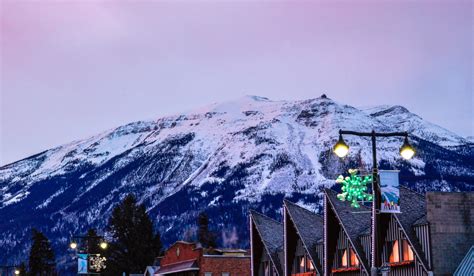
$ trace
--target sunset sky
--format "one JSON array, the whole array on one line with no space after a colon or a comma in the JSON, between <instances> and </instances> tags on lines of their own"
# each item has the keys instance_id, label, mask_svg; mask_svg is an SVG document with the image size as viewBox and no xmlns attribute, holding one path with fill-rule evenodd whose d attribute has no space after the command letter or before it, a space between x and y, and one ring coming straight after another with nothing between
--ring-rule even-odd
<instances>
[{"instance_id":1,"label":"sunset sky","mask_svg":"<svg viewBox=\"0 0 474 276\"><path fill-rule=\"evenodd\" d=\"M300 2L296 1L174 1L25 1L1 0L1 30L0 166L58 145L89 136L125 123L177 113L211 103L234 99L246 95L259 95L275 100L289 100L315 98L324 93L337 101L355 106L399 104L428 120L464 136L474 135L473 60L473 7L470 1L356 1L327 1Z\"/></svg>"}]
</instances>

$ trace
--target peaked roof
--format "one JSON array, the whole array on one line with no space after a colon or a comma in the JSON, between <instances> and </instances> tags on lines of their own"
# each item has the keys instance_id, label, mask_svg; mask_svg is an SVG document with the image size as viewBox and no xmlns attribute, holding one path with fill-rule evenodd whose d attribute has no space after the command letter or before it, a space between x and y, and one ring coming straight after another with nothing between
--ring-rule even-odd
<instances>
[{"instance_id":1,"label":"peaked roof","mask_svg":"<svg viewBox=\"0 0 474 276\"><path fill-rule=\"evenodd\" d=\"M413 225L415 226L419 225L423 225L428 223L427 219L427 215L426 214L420 218L416 221L415 222Z\"/></svg>"},{"instance_id":2,"label":"peaked roof","mask_svg":"<svg viewBox=\"0 0 474 276\"><path fill-rule=\"evenodd\" d=\"M301 239L306 250L310 256L316 266L318 270L322 271L317 261L318 260L318 256L316 252L316 244L323 238L324 234L324 221L323 217L308 210L298 205L287 200L284 200L284 205L289 214L290 219L292 220L298 234Z\"/></svg>"},{"instance_id":3,"label":"peaked roof","mask_svg":"<svg viewBox=\"0 0 474 276\"><path fill-rule=\"evenodd\" d=\"M426 222L426 209L424 196L400 185L401 210L402 214L393 214L402 229L406 235L416 255L426 270L430 269L420 244L413 226ZM369 268L368 261L363 253L362 247L358 238L360 235L370 234L371 217L370 208L361 206L358 214L347 202L343 202L337 199L337 192L330 189L325 189L327 196L347 234L353 244L360 259L365 268Z\"/></svg>"},{"instance_id":4,"label":"peaked roof","mask_svg":"<svg viewBox=\"0 0 474 276\"><path fill-rule=\"evenodd\" d=\"M264 246L279 275L283 275L283 269L279 257L279 253L283 251L283 225L279 222L264 215L255 211L251 210L250 213L251 218L256 228Z\"/></svg>"},{"instance_id":5,"label":"peaked roof","mask_svg":"<svg viewBox=\"0 0 474 276\"><path fill-rule=\"evenodd\" d=\"M370 267L364 251L359 239L359 236L365 235L367 229L371 224L371 209L362 205L357 211L352 208L348 202L343 202L337 199L337 192L327 188L326 187L325 191L329 204L335 212L338 219L359 258L360 262L366 271L366 272L370 272Z\"/></svg>"},{"instance_id":6,"label":"peaked roof","mask_svg":"<svg viewBox=\"0 0 474 276\"><path fill-rule=\"evenodd\" d=\"M416 233L413 226L417 225L426 220L426 210L425 197L422 195L406 187L400 185L400 196L401 202L400 206L401 214L393 214L406 235L414 250L419 259L426 270L429 270L430 268L424 254L421 246L416 235Z\"/></svg>"},{"instance_id":7,"label":"peaked roof","mask_svg":"<svg viewBox=\"0 0 474 276\"><path fill-rule=\"evenodd\" d=\"M474 271L474 246L472 246L463 259L459 265L454 273L454 276L457 276L468 275Z\"/></svg>"}]
</instances>

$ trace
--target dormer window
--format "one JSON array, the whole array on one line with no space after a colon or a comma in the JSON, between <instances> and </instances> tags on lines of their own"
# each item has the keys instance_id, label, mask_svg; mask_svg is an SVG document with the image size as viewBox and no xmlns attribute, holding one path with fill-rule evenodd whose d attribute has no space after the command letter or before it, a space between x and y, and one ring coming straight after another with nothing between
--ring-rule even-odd
<instances>
[{"instance_id":1,"label":"dormer window","mask_svg":"<svg viewBox=\"0 0 474 276\"><path fill-rule=\"evenodd\" d=\"M359 261L356 254L355 255L355 251L352 249L350 249L350 263L351 267L355 267L359 265Z\"/></svg>"},{"instance_id":2,"label":"dormer window","mask_svg":"<svg viewBox=\"0 0 474 276\"><path fill-rule=\"evenodd\" d=\"M407 240L405 239L403 239L403 246L402 250L403 254L403 261L413 261L414 259L414 254Z\"/></svg>"},{"instance_id":3,"label":"dormer window","mask_svg":"<svg viewBox=\"0 0 474 276\"><path fill-rule=\"evenodd\" d=\"M264 276L271 276L271 266L269 261L265 261L267 262L264 262Z\"/></svg>"},{"instance_id":4,"label":"dormer window","mask_svg":"<svg viewBox=\"0 0 474 276\"><path fill-rule=\"evenodd\" d=\"M298 256L299 263L299 267L298 272L305 272L305 257L303 256L299 257Z\"/></svg>"},{"instance_id":5,"label":"dormer window","mask_svg":"<svg viewBox=\"0 0 474 276\"><path fill-rule=\"evenodd\" d=\"M310 258L308 256L306 259L306 263L307 271L310 272L315 270L314 266Z\"/></svg>"},{"instance_id":6,"label":"dormer window","mask_svg":"<svg viewBox=\"0 0 474 276\"><path fill-rule=\"evenodd\" d=\"M352 248L348 248L350 249L346 249L340 250L340 255L339 253L340 259L339 260L340 267L355 267L359 266L359 261L357 256Z\"/></svg>"},{"instance_id":7,"label":"dormer window","mask_svg":"<svg viewBox=\"0 0 474 276\"><path fill-rule=\"evenodd\" d=\"M300 255L302 256L297 256L295 257L295 261L292 270L292 275L297 275L300 273L302 273L311 272L315 270L314 266L309 256L307 255Z\"/></svg>"},{"instance_id":8,"label":"dormer window","mask_svg":"<svg viewBox=\"0 0 474 276\"><path fill-rule=\"evenodd\" d=\"M398 240L395 240L392 244L391 249L391 253L389 258L389 262L392 263L396 263L400 262L400 260L399 245Z\"/></svg>"},{"instance_id":9,"label":"dormer window","mask_svg":"<svg viewBox=\"0 0 474 276\"><path fill-rule=\"evenodd\" d=\"M347 249L344 249L343 252L342 256L341 265L343 267L347 267L348 265L347 253Z\"/></svg>"},{"instance_id":10,"label":"dormer window","mask_svg":"<svg viewBox=\"0 0 474 276\"><path fill-rule=\"evenodd\" d=\"M389 263L395 264L414 261L414 254L412 249L407 239L401 239L399 240L395 240L387 243L387 248L389 251L389 257L388 259Z\"/></svg>"}]
</instances>

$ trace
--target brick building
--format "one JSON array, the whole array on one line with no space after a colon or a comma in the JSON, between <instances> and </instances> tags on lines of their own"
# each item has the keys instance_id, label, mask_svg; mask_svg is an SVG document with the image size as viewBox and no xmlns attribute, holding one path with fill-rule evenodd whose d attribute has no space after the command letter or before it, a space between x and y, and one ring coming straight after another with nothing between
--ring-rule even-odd
<instances>
[{"instance_id":1,"label":"brick building","mask_svg":"<svg viewBox=\"0 0 474 276\"><path fill-rule=\"evenodd\" d=\"M201 247L199 243L194 243L179 241L170 246L160 261L160 267L155 273L155 275L186 276L245 276L250 275L250 258L246 250L238 249L209 249Z\"/></svg>"},{"instance_id":2,"label":"brick building","mask_svg":"<svg viewBox=\"0 0 474 276\"><path fill-rule=\"evenodd\" d=\"M427 208L427 219L430 224L430 235L432 247L432 258L435 275L452 275L455 270L472 246L474 246L474 193L455 193L431 192L426 194ZM474 267L473 263L471 267Z\"/></svg>"},{"instance_id":3,"label":"brick building","mask_svg":"<svg viewBox=\"0 0 474 276\"><path fill-rule=\"evenodd\" d=\"M324 216L322 217L286 200L283 203L283 224L252 211L250 215L252 266L252 276L304 276L327 275L370 275L372 252L371 209L363 206L356 210L349 203L338 200L336 191L326 189L324 195ZM456 271L472 271L473 265L469 263L474 253L468 253L474 242L474 193L457 193L429 192L424 196L402 186L400 190L401 206L401 213L393 214L381 214L379 223L380 233L379 256L385 268L379 275L428 275L452 275ZM261 269L269 259L274 267L271 271ZM283 237L277 239L278 232Z\"/></svg>"}]
</instances>

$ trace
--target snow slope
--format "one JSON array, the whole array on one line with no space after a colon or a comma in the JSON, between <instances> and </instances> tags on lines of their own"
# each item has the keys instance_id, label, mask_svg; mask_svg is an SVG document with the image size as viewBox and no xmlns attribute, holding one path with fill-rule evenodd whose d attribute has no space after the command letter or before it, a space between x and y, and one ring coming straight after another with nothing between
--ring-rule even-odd
<instances>
[{"instance_id":1,"label":"snow slope","mask_svg":"<svg viewBox=\"0 0 474 276\"><path fill-rule=\"evenodd\" d=\"M207 210L216 228L226 232L236 227L240 236L239 245L245 246L247 239L245 223L247 210L251 207L276 216L284 196L319 210L319 194L322 187L333 185L336 176L352 166L370 170L371 158L369 139L348 136L344 138L351 147L350 156L343 161L333 156L330 149L337 139L339 129L362 131L409 131L412 143L417 147L418 155L408 162L401 160L398 151L402 143L401 137L378 140L378 156L381 168L396 168L402 171L401 180L421 191L433 189L442 190L464 190L473 188L474 168L472 152L472 142L441 127L426 121L401 106L384 106L360 109L334 101L324 96L314 99L299 101L273 101L259 96L247 96L234 101L214 104L186 113L145 121L131 123L88 138L57 147L0 168L0 248L7 248L0 253L0 262L9 259L20 260L28 244L29 227L39 227L52 237L57 248L63 248L69 235L94 227L103 230L113 206L129 193L134 193L150 212L166 243L182 237L191 226L199 210ZM66 262L64 250L59 249L62 260Z\"/></svg>"}]
</instances>

